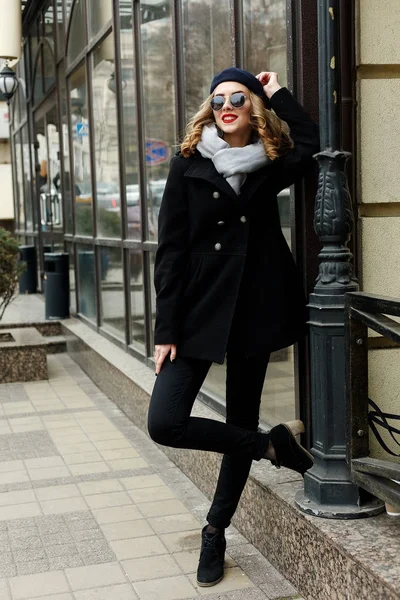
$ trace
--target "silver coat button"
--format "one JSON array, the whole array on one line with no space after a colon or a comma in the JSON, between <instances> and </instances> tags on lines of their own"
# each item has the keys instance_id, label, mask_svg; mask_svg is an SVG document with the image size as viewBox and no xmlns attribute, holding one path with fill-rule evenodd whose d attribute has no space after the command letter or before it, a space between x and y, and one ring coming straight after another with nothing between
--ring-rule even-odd
<instances>
[{"instance_id":1,"label":"silver coat button","mask_svg":"<svg viewBox=\"0 0 400 600\"><path fill-rule=\"evenodd\" d=\"M222 226L226 223L224 221L220 221L216 224L220 225L218 226Z\"/></svg>"},{"instance_id":2,"label":"silver coat button","mask_svg":"<svg viewBox=\"0 0 400 600\"><path fill-rule=\"evenodd\" d=\"M245 217L244 215L240 217L240 221L243 223L246 223L247 221L246 215Z\"/></svg>"},{"instance_id":3,"label":"silver coat button","mask_svg":"<svg viewBox=\"0 0 400 600\"><path fill-rule=\"evenodd\" d=\"M220 198L220 193L218 191L214 191L216 192L213 192L213 198L216 199Z\"/></svg>"},{"instance_id":4,"label":"silver coat button","mask_svg":"<svg viewBox=\"0 0 400 600\"><path fill-rule=\"evenodd\" d=\"M223 246L219 243L216 243L214 247L216 251L220 251L222 247Z\"/></svg>"}]
</instances>

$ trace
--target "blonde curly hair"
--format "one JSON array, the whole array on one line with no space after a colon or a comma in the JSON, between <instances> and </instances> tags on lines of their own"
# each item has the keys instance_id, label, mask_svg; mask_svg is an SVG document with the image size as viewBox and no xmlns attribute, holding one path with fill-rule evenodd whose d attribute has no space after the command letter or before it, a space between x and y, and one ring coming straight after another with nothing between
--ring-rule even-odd
<instances>
[{"instance_id":1,"label":"blonde curly hair","mask_svg":"<svg viewBox=\"0 0 400 600\"><path fill-rule=\"evenodd\" d=\"M274 160L288 152L293 146L293 142L290 138L287 125L282 121L271 111L265 108L264 104L261 98L249 90L249 96L251 103L250 122L254 131L262 141L266 154L270 160ZM197 145L201 138L203 127L215 122L213 111L210 105L213 94L211 94L201 105L199 110L188 123L186 127L185 137L181 145L181 152L184 157L188 157L194 154Z\"/></svg>"}]
</instances>

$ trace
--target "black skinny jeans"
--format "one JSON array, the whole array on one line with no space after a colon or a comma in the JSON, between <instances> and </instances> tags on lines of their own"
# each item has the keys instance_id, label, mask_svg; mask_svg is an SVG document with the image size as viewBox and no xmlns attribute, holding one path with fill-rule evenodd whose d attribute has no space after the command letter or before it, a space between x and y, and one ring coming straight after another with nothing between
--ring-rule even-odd
<instances>
[{"instance_id":1,"label":"black skinny jeans","mask_svg":"<svg viewBox=\"0 0 400 600\"><path fill-rule=\"evenodd\" d=\"M269 435L257 432L261 397L269 356L246 358L236 349L231 351L228 345L227 358L226 395L226 423L214 420L190 416L195 399L212 363L207 361L182 357L178 355L173 364L167 356L155 384L151 399L148 416L148 428L150 436L155 442L167 446L218 452L224 454L214 498L207 516L208 523L217 528L222 529L229 526L248 477L252 460L259 460L264 457L269 444Z\"/></svg>"}]
</instances>

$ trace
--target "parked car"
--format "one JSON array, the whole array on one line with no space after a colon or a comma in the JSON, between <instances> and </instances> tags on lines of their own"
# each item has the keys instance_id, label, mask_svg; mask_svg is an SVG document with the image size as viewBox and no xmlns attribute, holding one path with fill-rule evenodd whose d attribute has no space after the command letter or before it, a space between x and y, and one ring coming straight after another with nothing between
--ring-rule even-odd
<instances>
[{"instance_id":1,"label":"parked car","mask_svg":"<svg viewBox=\"0 0 400 600\"><path fill-rule=\"evenodd\" d=\"M117 184L112 182L98 182L96 186L97 200L97 204L98 208L104 208L106 209L113 208L115 209L120 207L120 201L119 188Z\"/></svg>"}]
</instances>

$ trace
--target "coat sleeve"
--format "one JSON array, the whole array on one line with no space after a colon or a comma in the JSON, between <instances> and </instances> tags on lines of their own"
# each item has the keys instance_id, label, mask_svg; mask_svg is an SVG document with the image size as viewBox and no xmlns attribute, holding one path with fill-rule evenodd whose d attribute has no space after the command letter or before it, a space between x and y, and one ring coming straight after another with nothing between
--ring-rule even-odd
<instances>
[{"instance_id":1,"label":"coat sleeve","mask_svg":"<svg viewBox=\"0 0 400 600\"><path fill-rule=\"evenodd\" d=\"M290 134L294 144L294 148L281 159L279 188L283 189L293 184L310 170L315 163L313 155L318 152L320 147L319 138L319 127L310 117L303 107L300 105L287 88L282 88L273 94L270 100L271 107L275 112L279 118L287 123L290 129Z\"/></svg>"},{"instance_id":2,"label":"coat sleeve","mask_svg":"<svg viewBox=\"0 0 400 600\"><path fill-rule=\"evenodd\" d=\"M186 169L185 161L175 155L172 159L158 218L158 239L159 243L155 260L154 281L156 293L156 317L154 339L154 344L176 344L178 339L180 313L183 289L187 263L188 233L188 210L185 189L184 173Z\"/></svg>"}]
</instances>

